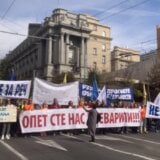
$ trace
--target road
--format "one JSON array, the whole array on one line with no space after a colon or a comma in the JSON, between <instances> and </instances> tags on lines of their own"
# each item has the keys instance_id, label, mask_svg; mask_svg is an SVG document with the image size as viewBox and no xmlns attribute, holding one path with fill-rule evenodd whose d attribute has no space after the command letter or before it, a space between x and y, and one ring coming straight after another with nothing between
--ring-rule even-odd
<instances>
[{"instance_id":1,"label":"road","mask_svg":"<svg viewBox=\"0 0 160 160\"><path fill-rule=\"evenodd\" d=\"M36 136L26 137L28 138L20 137L12 138L9 140L3 140L5 141L0 140L0 150L1 160L160 160L160 133L136 134L116 134L108 133L104 135L96 135L96 142L93 143L89 142L89 136L86 134L82 134L74 136L71 136L67 134L63 134L55 136L48 136L44 137Z\"/></svg>"}]
</instances>

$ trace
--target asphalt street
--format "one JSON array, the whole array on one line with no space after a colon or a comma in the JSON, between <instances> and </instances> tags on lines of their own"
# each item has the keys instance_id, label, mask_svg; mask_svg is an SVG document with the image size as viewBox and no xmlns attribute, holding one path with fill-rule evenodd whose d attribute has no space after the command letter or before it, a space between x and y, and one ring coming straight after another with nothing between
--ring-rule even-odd
<instances>
[{"instance_id":1,"label":"asphalt street","mask_svg":"<svg viewBox=\"0 0 160 160\"><path fill-rule=\"evenodd\" d=\"M48 136L44 137L36 136L26 137L28 138L20 137L16 137L9 140L3 140L5 141L0 140L0 150L1 160L160 160L160 133L136 134L114 134L108 133L104 135L96 135L96 142L93 143L89 142L89 136L86 134L82 134L74 136L67 134L63 134L55 136Z\"/></svg>"}]
</instances>

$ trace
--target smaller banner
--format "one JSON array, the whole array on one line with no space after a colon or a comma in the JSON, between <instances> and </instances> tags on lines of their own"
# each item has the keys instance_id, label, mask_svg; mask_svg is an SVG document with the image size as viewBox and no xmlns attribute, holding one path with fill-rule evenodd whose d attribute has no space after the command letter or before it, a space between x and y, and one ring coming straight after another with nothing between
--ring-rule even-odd
<instances>
[{"instance_id":1,"label":"smaller banner","mask_svg":"<svg viewBox=\"0 0 160 160\"><path fill-rule=\"evenodd\" d=\"M89 85L81 83L79 85L79 95L80 97L91 98L93 93L93 87ZM100 91L102 90L98 89L98 93L100 93Z\"/></svg>"},{"instance_id":2,"label":"smaller banner","mask_svg":"<svg viewBox=\"0 0 160 160\"><path fill-rule=\"evenodd\" d=\"M86 121L87 123L88 113L86 112L82 109L49 109L47 110L42 110L24 111L20 113L20 121L21 129L22 133L37 132L47 131L56 130L80 129L87 128ZM118 127L129 126L131 127L140 126L140 108L134 109L129 109L117 108L115 109L97 109L98 113L102 114L101 115L101 119L97 127L101 128Z\"/></svg>"},{"instance_id":3,"label":"smaller banner","mask_svg":"<svg viewBox=\"0 0 160 160\"><path fill-rule=\"evenodd\" d=\"M113 100L117 99L122 100L133 100L133 95L131 89L132 88L125 88L121 89L107 89L106 91L107 99L112 99Z\"/></svg>"},{"instance_id":4,"label":"smaller banner","mask_svg":"<svg viewBox=\"0 0 160 160\"><path fill-rule=\"evenodd\" d=\"M118 99L121 100L133 100L133 94L131 88L123 88L121 89L106 89L106 98L112 100ZM79 95L80 97L91 98L92 96L93 87L89 85L81 83L79 86ZM98 90L99 95L101 91L100 89L99 89Z\"/></svg>"},{"instance_id":5,"label":"smaller banner","mask_svg":"<svg viewBox=\"0 0 160 160\"><path fill-rule=\"evenodd\" d=\"M15 107L9 107L1 106L0 109L0 122L16 122L17 120L17 108Z\"/></svg>"},{"instance_id":6,"label":"smaller banner","mask_svg":"<svg viewBox=\"0 0 160 160\"><path fill-rule=\"evenodd\" d=\"M31 81L0 81L0 97L11 98L15 98L28 99L30 91Z\"/></svg>"},{"instance_id":7,"label":"smaller banner","mask_svg":"<svg viewBox=\"0 0 160 160\"><path fill-rule=\"evenodd\" d=\"M146 114L146 118L151 118L160 119L160 106L155 104L156 103L148 102L147 103Z\"/></svg>"}]
</instances>

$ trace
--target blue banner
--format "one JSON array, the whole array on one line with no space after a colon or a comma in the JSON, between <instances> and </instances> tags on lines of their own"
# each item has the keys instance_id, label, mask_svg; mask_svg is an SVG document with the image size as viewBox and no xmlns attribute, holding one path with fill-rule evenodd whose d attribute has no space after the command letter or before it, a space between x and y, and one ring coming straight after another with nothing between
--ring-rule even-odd
<instances>
[{"instance_id":1,"label":"blue banner","mask_svg":"<svg viewBox=\"0 0 160 160\"><path fill-rule=\"evenodd\" d=\"M89 85L81 83L79 85L79 96L82 97L87 98L91 98L92 94L93 87Z\"/></svg>"},{"instance_id":2,"label":"blue banner","mask_svg":"<svg viewBox=\"0 0 160 160\"><path fill-rule=\"evenodd\" d=\"M106 89L106 93L108 101L117 100L115 99L122 100L127 100L132 101L133 99L133 93L131 88L125 88L121 89ZM79 96L81 97L88 98L92 98L93 88L92 86L86 84L80 83L79 88ZM98 90L99 94L101 90L99 88Z\"/></svg>"},{"instance_id":3,"label":"blue banner","mask_svg":"<svg viewBox=\"0 0 160 160\"><path fill-rule=\"evenodd\" d=\"M117 100L115 99L122 100L133 100L133 94L131 88L124 88L122 89L107 89L106 91L107 99L108 99Z\"/></svg>"}]
</instances>

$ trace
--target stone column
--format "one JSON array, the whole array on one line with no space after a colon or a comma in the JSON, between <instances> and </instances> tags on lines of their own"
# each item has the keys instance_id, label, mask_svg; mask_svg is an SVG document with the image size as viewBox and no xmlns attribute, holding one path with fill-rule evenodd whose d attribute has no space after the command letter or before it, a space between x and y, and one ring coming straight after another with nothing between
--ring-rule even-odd
<instances>
[{"instance_id":1,"label":"stone column","mask_svg":"<svg viewBox=\"0 0 160 160\"><path fill-rule=\"evenodd\" d=\"M85 53L84 46L84 37L82 37L81 40L81 67L84 67L84 53L85 55L84 51Z\"/></svg>"},{"instance_id":2,"label":"stone column","mask_svg":"<svg viewBox=\"0 0 160 160\"><path fill-rule=\"evenodd\" d=\"M87 38L85 42L84 56L84 79L87 79L88 77L88 72L87 67L88 69L87 65L88 67L87 62Z\"/></svg>"},{"instance_id":3,"label":"stone column","mask_svg":"<svg viewBox=\"0 0 160 160\"><path fill-rule=\"evenodd\" d=\"M49 36L48 41L48 46L47 44L48 52L48 57L47 55L48 60L47 60L49 65L50 64L52 63L52 38L53 37Z\"/></svg>"},{"instance_id":4,"label":"stone column","mask_svg":"<svg viewBox=\"0 0 160 160\"><path fill-rule=\"evenodd\" d=\"M80 61L80 75L81 81L83 78L83 81L85 76L84 75L84 59L85 61L84 57L85 59L84 53L85 55L84 51L85 52L84 48L85 50L84 43L84 37L82 37L81 40L81 52L80 56L81 54Z\"/></svg>"},{"instance_id":5,"label":"stone column","mask_svg":"<svg viewBox=\"0 0 160 160\"><path fill-rule=\"evenodd\" d=\"M68 63L68 58L69 46L70 45L69 42L70 44L69 39L69 34L67 34L66 37L66 54L65 61L67 65Z\"/></svg>"},{"instance_id":6,"label":"stone column","mask_svg":"<svg viewBox=\"0 0 160 160\"><path fill-rule=\"evenodd\" d=\"M77 58L76 56L77 60L77 67L80 67L80 50L78 46L77 51Z\"/></svg>"},{"instance_id":7,"label":"stone column","mask_svg":"<svg viewBox=\"0 0 160 160\"><path fill-rule=\"evenodd\" d=\"M38 67L41 67L42 63L42 52L43 54L42 49L42 42L39 42L38 45Z\"/></svg>"},{"instance_id":8,"label":"stone column","mask_svg":"<svg viewBox=\"0 0 160 160\"><path fill-rule=\"evenodd\" d=\"M59 62L61 64L65 64L65 60L64 49L64 35L65 34L61 33L60 40L60 49Z\"/></svg>"}]
</instances>

